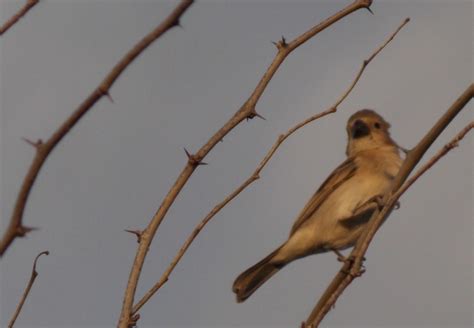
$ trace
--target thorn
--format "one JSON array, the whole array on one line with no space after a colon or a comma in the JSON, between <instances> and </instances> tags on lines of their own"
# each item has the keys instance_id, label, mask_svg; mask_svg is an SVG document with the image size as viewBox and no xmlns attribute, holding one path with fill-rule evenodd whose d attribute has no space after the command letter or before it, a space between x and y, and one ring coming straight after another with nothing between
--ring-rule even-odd
<instances>
[{"instance_id":1,"label":"thorn","mask_svg":"<svg viewBox=\"0 0 474 328\"><path fill-rule=\"evenodd\" d=\"M28 233L35 230L39 230L39 228L34 227L20 226L18 228L17 226L16 232L17 236L22 237L23 237Z\"/></svg>"},{"instance_id":2,"label":"thorn","mask_svg":"<svg viewBox=\"0 0 474 328\"><path fill-rule=\"evenodd\" d=\"M272 41L272 42L277 48L279 50L287 47L288 43L287 45L286 40L283 35L280 41L276 42Z\"/></svg>"},{"instance_id":3,"label":"thorn","mask_svg":"<svg viewBox=\"0 0 474 328\"><path fill-rule=\"evenodd\" d=\"M39 139L35 142L32 141L24 137L22 137L22 141L23 139L24 141L32 146L38 150L39 150L39 149L43 144L43 143L42 139Z\"/></svg>"},{"instance_id":4,"label":"thorn","mask_svg":"<svg viewBox=\"0 0 474 328\"><path fill-rule=\"evenodd\" d=\"M98 89L99 93L103 96L107 97L111 103L114 103L114 101L109 92L108 88L103 86L100 86Z\"/></svg>"},{"instance_id":5,"label":"thorn","mask_svg":"<svg viewBox=\"0 0 474 328\"><path fill-rule=\"evenodd\" d=\"M366 7L367 10L373 15L374 15L374 13L371 9L370 7Z\"/></svg>"},{"instance_id":6,"label":"thorn","mask_svg":"<svg viewBox=\"0 0 474 328\"><path fill-rule=\"evenodd\" d=\"M247 117L247 121L249 119L254 119L252 118L257 117L263 120L266 120L266 118L261 115L254 110L250 112Z\"/></svg>"},{"instance_id":7,"label":"thorn","mask_svg":"<svg viewBox=\"0 0 474 328\"><path fill-rule=\"evenodd\" d=\"M255 116L263 120L265 120L267 119L258 113L255 113Z\"/></svg>"},{"instance_id":8,"label":"thorn","mask_svg":"<svg viewBox=\"0 0 474 328\"><path fill-rule=\"evenodd\" d=\"M185 147L184 149L185 153L188 158L189 163L194 166L204 165L208 165L208 163L204 162L203 161L198 159L195 155L189 153Z\"/></svg>"},{"instance_id":9,"label":"thorn","mask_svg":"<svg viewBox=\"0 0 474 328\"><path fill-rule=\"evenodd\" d=\"M114 100L113 99L108 91L106 91L105 93L104 91L104 96L108 98L110 102L114 104Z\"/></svg>"},{"instance_id":10,"label":"thorn","mask_svg":"<svg viewBox=\"0 0 474 328\"><path fill-rule=\"evenodd\" d=\"M131 233L135 235L136 235L137 239L137 243L140 243L141 241L142 232L138 230L134 230L124 229L124 231Z\"/></svg>"},{"instance_id":11,"label":"thorn","mask_svg":"<svg viewBox=\"0 0 474 328\"><path fill-rule=\"evenodd\" d=\"M192 158L192 155L188 152L186 148L184 148L184 150L189 160L193 159Z\"/></svg>"},{"instance_id":12,"label":"thorn","mask_svg":"<svg viewBox=\"0 0 474 328\"><path fill-rule=\"evenodd\" d=\"M183 27L181 23L179 18L178 18L174 21L173 25L175 26L183 29Z\"/></svg>"}]
</instances>

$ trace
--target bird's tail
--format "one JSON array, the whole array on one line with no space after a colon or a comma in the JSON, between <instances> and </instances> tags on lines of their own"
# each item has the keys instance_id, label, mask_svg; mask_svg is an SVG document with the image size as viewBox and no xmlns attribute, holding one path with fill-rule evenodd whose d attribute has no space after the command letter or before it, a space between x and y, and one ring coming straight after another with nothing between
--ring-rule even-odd
<instances>
[{"instance_id":1,"label":"bird's tail","mask_svg":"<svg viewBox=\"0 0 474 328\"><path fill-rule=\"evenodd\" d=\"M233 291L236 295L237 302L240 303L244 301L249 297L264 283L269 279L282 268L286 264L277 264L271 262L272 258L277 254L281 247L280 247L262 260L253 266L246 270L237 277L233 285Z\"/></svg>"}]
</instances>

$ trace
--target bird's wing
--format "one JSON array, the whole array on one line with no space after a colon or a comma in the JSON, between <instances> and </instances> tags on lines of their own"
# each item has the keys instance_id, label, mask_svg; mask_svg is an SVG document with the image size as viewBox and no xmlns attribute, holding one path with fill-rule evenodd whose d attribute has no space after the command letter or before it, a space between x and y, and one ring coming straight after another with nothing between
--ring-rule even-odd
<instances>
[{"instance_id":1,"label":"bird's wing","mask_svg":"<svg viewBox=\"0 0 474 328\"><path fill-rule=\"evenodd\" d=\"M309 218L313 215L313 214L327 198L331 194L340 186L354 175L357 170L357 166L354 157L350 157L334 170L310 199L297 218L290 232L290 236Z\"/></svg>"}]
</instances>

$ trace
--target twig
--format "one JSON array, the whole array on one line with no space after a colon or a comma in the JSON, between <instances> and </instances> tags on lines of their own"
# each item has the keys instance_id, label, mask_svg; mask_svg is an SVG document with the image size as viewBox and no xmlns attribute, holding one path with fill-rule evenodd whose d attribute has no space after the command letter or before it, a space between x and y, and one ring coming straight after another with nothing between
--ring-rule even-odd
<instances>
[{"instance_id":1,"label":"twig","mask_svg":"<svg viewBox=\"0 0 474 328\"><path fill-rule=\"evenodd\" d=\"M190 158L177 179L163 200L159 208L142 234L140 243L132 266L124 296L122 308L118 325L119 328L126 328L130 327L130 320L133 309L134 298L144 261L157 230L169 209L184 186L198 165L213 148L218 143L235 127L241 122L247 118L251 119L256 116L255 106L266 88L271 79L285 58L295 49L321 31L351 13L359 9L369 7L372 2L371 0L355 0L353 3L296 38L288 44L284 39L277 43L277 53L273 61L269 66L249 98L242 106L194 155Z\"/></svg>"},{"instance_id":2,"label":"twig","mask_svg":"<svg viewBox=\"0 0 474 328\"><path fill-rule=\"evenodd\" d=\"M474 121L471 121L468 125L463 128L453 139L442 148L427 162L409 179L400 187L392 197L397 199L406 192L406 191L413 183L417 181L419 177L425 173L428 170L450 151L454 148L458 147L460 142L470 130L474 128Z\"/></svg>"},{"instance_id":3,"label":"twig","mask_svg":"<svg viewBox=\"0 0 474 328\"><path fill-rule=\"evenodd\" d=\"M224 207L236 197L251 184L260 178L260 173L273 156L276 151L287 138L301 128L310 123L329 114L336 112L339 105L346 99L357 83L365 69L372 60L394 37L409 20L408 17L385 43L380 47L366 60L364 60L360 69L350 86L338 100L328 109L310 117L294 126L285 133L279 136L250 177L246 180L236 189L231 193L221 202L216 205L204 218L196 227L190 236L186 240L182 247L177 253L167 269L163 274L158 281L142 298L133 308L132 314L135 314L168 280L170 275L196 237L208 222Z\"/></svg>"},{"instance_id":4,"label":"twig","mask_svg":"<svg viewBox=\"0 0 474 328\"><path fill-rule=\"evenodd\" d=\"M38 272L36 271L36 267L38 259L41 255L49 255L49 251L43 251L37 255L34 261L33 267L29 282L28 282L27 286L17 307L8 325L8 328L12 328L13 327L15 322L19 315L29 293L37 276L38 276Z\"/></svg>"},{"instance_id":5,"label":"twig","mask_svg":"<svg viewBox=\"0 0 474 328\"><path fill-rule=\"evenodd\" d=\"M24 6L0 27L0 36L1 36L15 24L25 15L26 15L28 11L36 5L39 1L40 0L27 0Z\"/></svg>"},{"instance_id":6,"label":"twig","mask_svg":"<svg viewBox=\"0 0 474 328\"><path fill-rule=\"evenodd\" d=\"M316 328L333 306L345 289L354 279L362 274L362 265L365 253L376 232L392 211L401 195L413 182L439 159L443 154L437 159L431 160L422 168L420 172L414 175L412 179L403 184L416 165L427 150L451 121L464 107L471 99L474 95L474 84L470 84L467 88L451 106L447 111L415 147L407 153L407 156L398 174L395 179L391 190L384 197L384 207L380 210L376 209L369 222L365 231L358 241L350 256L351 261L346 261L342 267L321 297L316 306L306 321L306 327ZM449 151L472 127L471 123L449 143L445 150L440 151L440 153Z\"/></svg>"},{"instance_id":7,"label":"twig","mask_svg":"<svg viewBox=\"0 0 474 328\"><path fill-rule=\"evenodd\" d=\"M154 41L171 28L179 24L179 20L181 16L193 2L193 0L183 0L166 19L134 46L114 67L100 84L84 101L60 127L56 130L48 140L44 142L32 143L36 149L36 154L24 179L15 204L9 225L3 237L0 241L0 256L2 256L11 243L18 237L22 237L32 229L23 225L22 221L24 211L30 192L41 169L48 156L55 147L62 139L74 126L81 118L85 113L89 111L96 102L104 96L108 96L110 88L121 74L132 62L137 57Z\"/></svg>"}]
</instances>

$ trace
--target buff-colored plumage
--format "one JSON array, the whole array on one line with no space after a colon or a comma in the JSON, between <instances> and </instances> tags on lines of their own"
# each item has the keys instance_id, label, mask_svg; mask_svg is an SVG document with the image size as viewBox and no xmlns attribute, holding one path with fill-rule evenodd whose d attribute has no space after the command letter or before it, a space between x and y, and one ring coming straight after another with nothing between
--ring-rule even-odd
<instances>
[{"instance_id":1,"label":"buff-colored plumage","mask_svg":"<svg viewBox=\"0 0 474 328\"><path fill-rule=\"evenodd\" d=\"M338 167L331 174L311 198L297 217L290 233L288 240L268 256L238 276L233 285L233 290L236 294L237 302L243 302L260 286L284 266L296 259L310 255L335 250L340 250L353 247L364 228L374 209L372 199L385 193L390 186L402 163L397 144L391 138L388 130L390 126L381 116L374 111L365 109L357 112L349 118L347 125L348 141L346 151L347 159Z\"/></svg>"}]
</instances>

